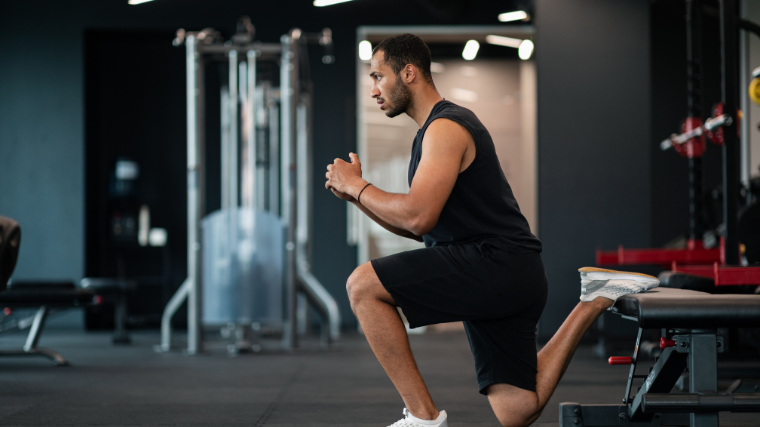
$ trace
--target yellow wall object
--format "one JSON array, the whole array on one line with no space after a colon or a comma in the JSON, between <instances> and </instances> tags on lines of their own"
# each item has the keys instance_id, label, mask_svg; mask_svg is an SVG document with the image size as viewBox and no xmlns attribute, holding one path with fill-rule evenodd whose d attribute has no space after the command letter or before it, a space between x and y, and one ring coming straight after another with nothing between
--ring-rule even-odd
<instances>
[{"instance_id":1,"label":"yellow wall object","mask_svg":"<svg viewBox=\"0 0 760 427\"><path fill-rule=\"evenodd\" d=\"M760 77L756 77L750 82L749 87L749 95L753 102L760 105Z\"/></svg>"}]
</instances>

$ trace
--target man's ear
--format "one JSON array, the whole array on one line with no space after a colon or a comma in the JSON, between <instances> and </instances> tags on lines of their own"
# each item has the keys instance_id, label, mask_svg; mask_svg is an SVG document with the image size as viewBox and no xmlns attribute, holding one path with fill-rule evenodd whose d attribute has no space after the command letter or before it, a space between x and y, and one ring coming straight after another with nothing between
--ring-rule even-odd
<instances>
[{"instance_id":1,"label":"man's ear","mask_svg":"<svg viewBox=\"0 0 760 427\"><path fill-rule=\"evenodd\" d=\"M412 64L407 64L404 70L405 77L406 83L410 83L414 81L417 74L417 70L416 69Z\"/></svg>"}]
</instances>

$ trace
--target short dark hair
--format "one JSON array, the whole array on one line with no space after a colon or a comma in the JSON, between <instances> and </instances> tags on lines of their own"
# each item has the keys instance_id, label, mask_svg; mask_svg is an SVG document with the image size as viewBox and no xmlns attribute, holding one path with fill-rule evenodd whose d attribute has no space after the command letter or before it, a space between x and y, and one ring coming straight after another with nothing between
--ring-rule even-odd
<instances>
[{"instance_id":1,"label":"short dark hair","mask_svg":"<svg viewBox=\"0 0 760 427\"><path fill-rule=\"evenodd\" d=\"M384 54L384 60L391 68L397 76L407 64L412 64L419 70L423 78L428 82L432 82L431 67L431 55L430 50L426 44L418 36L407 33L390 36L381 41L373 50L373 55L382 50Z\"/></svg>"}]
</instances>

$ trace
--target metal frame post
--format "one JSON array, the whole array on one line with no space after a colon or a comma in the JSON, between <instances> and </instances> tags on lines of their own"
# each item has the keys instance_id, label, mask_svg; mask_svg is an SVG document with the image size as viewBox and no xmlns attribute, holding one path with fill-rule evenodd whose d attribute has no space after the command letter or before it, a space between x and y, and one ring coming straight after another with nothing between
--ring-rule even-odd
<instances>
[{"instance_id":1,"label":"metal frame post","mask_svg":"<svg viewBox=\"0 0 760 427\"><path fill-rule=\"evenodd\" d=\"M187 51L187 119L188 200L188 277L190 281L190 288L188 294L188 340L187 353L191 355L197 354L203 351L202 332L202 264L200 255L202 248L200 224L204 202L203 198L204 174L203 161L205 129L204 118L203 62L198 40L193 34L186 39Z\"/></svg>"},{"instance_id":2,"label":"metal frame post","mask_svg":"<svg viewBox=\"0 0 760 427\"><path fill-rule=\"evenodd\" d=\"M280 110L274 97L273 90L267 86L265 98L269 119L269 180L269 209L272 214L280 216L280 172L281 168L280 159L280 153L279 116Z\"/></svg>"},{"instance_id":3,"label":"metal frame post","mask_svg":"<svg viewBox=\"0 0 760 427\"><path fill-rule=\"evenodd\" d=\"M249 206L251 209L251 215L255 217L255 209L263 207L258 205L257 200L257 159L256 110L257 106L256 99L256 52L250 49L247 53L247 93L246 116L246 147L247 151L246 160L249 176L247 176L249 192ZM253 224L253 217L250 222Z\"/></svg>"},{"instance_id":4,"label":"metal frame post","mask_svg":"<svg viewBox=\"0 0 760 427\"><path fill-rule=\"evenodd\" d=\"M726 229L725 234L725 262L729 265L739 265L738 220L738 208L737 193L739 189L739 141L737 135L738 120L734 120L724 128L724 143L722 148L723 158L723 218ZM736 25L737 9L737 0L720 0L721 55L722 63L722 100L724 113L736 118L737 112L739 91L738 84L738 29Z\"/></svg>"},{"instance_id":5,"label":"metal frame post","mask_svg":"<svg viewBox=\"0 0 760 427\"><path fill-rule=\"evenodd\" d=\"M239 122L238 108L239 102L238 77L238 55L236 50L232 50L228 53L229 63L229 97L230 101L229 110L230 123L229 121L230 136L228 148L228 182L230 208L233 210L238 206L238 160L239 138L238 122Z\"/></svg>"},{"instance_id":6,"label":"metal frame post","mask_svg":"<svg viewBox=\"0 0 760 427\"><path fill-rule=\"evenodd\" d=\"M750 102L748 91L743 89L740 92L740 110L746 113L746 117L740 121L740 157L741 161L740 172L740 182L745 188L749 187L751 171L750 166L750 122L749 118ZM739 87L742 88L748 88L750 80L749 73L750 68L749 59L749 36L748 31L741 31L739 35L740 78ZM749 0L744 0L740 2L740 19L746 19L748 14L748 4ZM750 196L748 191L748 198Z\"/></svg>"},{"instance_id":7,"label":"metal frame post","mask_svg":"<svg viewBox=\"0 0 760 427\"><path fill-rule=\"evenodd\" d=\"M702 57L702 0L686 0L687 17L687 93L688 117L702 120L702 99L701 95ZM701 156L689 156L688 161L689 187L689 241L701 241L704 233L703 214L703 164Z\"/></svg>"},{"instance_id":8,"label":"metal frame post","mask_svg":"<svg viewBox=\"0 0 760 427\"><path fill-rule=\"evenodd\" d=\"M226 178L228 181L229 199L228 247L230 259L234 260L238 241L238 212L239 202L238 198L239 190L238 186L239 178L239 165L240 133L238 125L240 120L238 107L240 103L239 80L239 74L238 51L233 49L228 52L229 70L229 115L230 119L229 123L228 166L228 174ZM235 267L233 261L231 268Z\"/></svg>"},{"instance_id":9,"label":"metal frame post","mask_svg":"<svg viewBox=\"0 0 760 427\"><path fill-rule=\"evenodd\" d=\"M188 303L187 317L188 327L187 353L192 355L202 351L202 329L201 325L202 295L202 264L200 260L201 248L200 218L203 211L204 178L203 169L203 153L205 131L204 118L203 62L197 35L183 32L186 54L186 59L187 173L187 276L165 307L161 325L161 344L154 349L162 353L171 350L171 319L186 299Z\"/></svg>"},{"instance_id":10,"label":"metal frame post","mask_svg":"<svg viewBox=\"0 0 760 427\"><path fill-rule=\"evenodd\" d=\"M309 242L310 236L309 218L310 212L310 187L311 163L308 122L308 113L309 93L301 93L297 96L298 104L296 110L296 126L297 132L296 139L297 149L296 158L297 170L296 177L297 181L296 188L297 209L296 244L298 271L298 280L299 288L303 289L302 270L310 270L309 263L311 259ZM308 327L308 302L307 295L303 292L299 292L297 297L296 306L297 332L302 336L306 334ZM323 329L325 320L323 315Z\"/></svg>"},{"instance_id":11,"label":"metal frame post","mask_svg":"<svg viewBox=\"0 0 760 427\"><path fill-rule=\"evenodd\" d=\"M220 91L221 129L221 179L221 205L222 209L226 209L230 207L229 196L229 185L227 177L229 173L228 166L229 160L228 156L230 139L230 96L228 86L223 85Z\"/></svg>"},{"instance_id":12,"label":"metal frame post","mask_svg":"<svg viewBox=\"0 0 760 427\"><path fill-rule=\"evenodd\" d=\"M247 192L248 179L246 175L246 171L248 167L248 162L247 153L243 158L243 148L247 150L249 137L248 112L249 102L248 79L248 66L247 61L240 60L238 63L238 75L239 111L240 115L239 126L240 131L239 148L239 205L242 206L247 206L249 201Z\"/></svg>"},{"instance_id":13,"label":"metal frame post","mask_svg":"<svg viewBox=\"0 0 760 427\"><path fill-rule=\"evenodd\" d=\"M291 350L297 346L296 316L296 294L297 290L296 275L296 237L295 233L297 208L295 195L296 187L296 116L298 85L298 63L297 46L301 33L299 29L292 29L288 35L283 35L281 39L282 44L281 73L280 85L281 89L281 145L282 149L281 162L282 218L286 228L285 307L286 316L282 344L284 349Z\"/></svg>"}]
</instances>

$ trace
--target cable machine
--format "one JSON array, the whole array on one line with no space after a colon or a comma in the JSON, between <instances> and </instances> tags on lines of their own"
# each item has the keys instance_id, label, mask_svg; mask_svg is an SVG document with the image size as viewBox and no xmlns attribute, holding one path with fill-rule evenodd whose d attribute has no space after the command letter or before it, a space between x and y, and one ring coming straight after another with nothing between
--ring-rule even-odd
<instances>
[{"instance_id":1,"label":"cable machine","mask_svg":"<svg viewBox=\"0 0 760 427\"><path fill-rule=\"evenodd\" d=\"M225 42L219 32L208 28L198 32L179 30L173 44L186 47L187 111L188 270L186 279L165 307L162 319L161 344L156 349L163 352L171 350L171 320L181 305L188 301L187 355L203 352L203 324L216 324L222 316L229 316L229 326L240 339L228 347L231 352L261 349L247 340L251 328L258 318L275 318L273 325L282 330L282 348L288 350L298 347L298 318L304 322L307 302L319 313L321 322L321 343L324 348L339 337L341 320L337 304L311 272L311 241L312 87L309 77L307 45L316 42L324 47L323 63L329 64L334 61L330 28L314 34L304 33L296 27L281 37L279 44L254 41L255 30L247 16L238 20L238 32ZM206 64L229 63L229 84L221 88L221 209L205 216L205 100L204 71ZM257 63L268 62L279 66L279 88L257 78Z\"/></svg>"}]
</instances>

